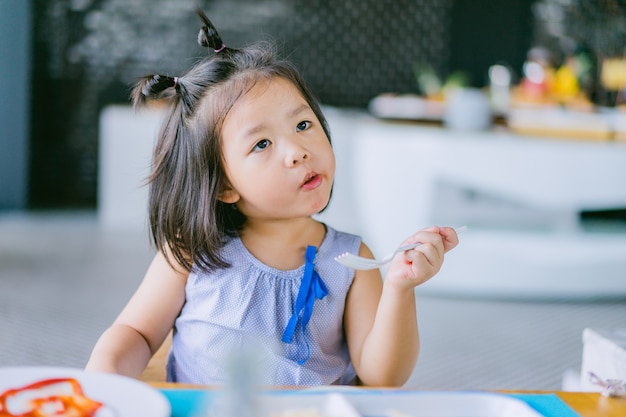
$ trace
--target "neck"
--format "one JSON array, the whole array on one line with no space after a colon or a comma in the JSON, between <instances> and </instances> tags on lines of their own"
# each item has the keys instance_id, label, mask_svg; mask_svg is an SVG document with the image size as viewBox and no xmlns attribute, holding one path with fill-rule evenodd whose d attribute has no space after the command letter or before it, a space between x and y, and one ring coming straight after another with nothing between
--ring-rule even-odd
<instances>
[{"instance_id":1,"label":"neck","mask_svg":"<svg viewBox=\"0 0 626 417\"><path fill-rule=\"evenodd\" d=\"M262 220L248 219L240 234L241 240L248 250L259 260L269 266L283 270L299 268L304 262L304 256L307 246L311 245L319 247L323 240L326 232L325 225L309 217L296 219L282 220Z\"/></svg>"}]
</instances>

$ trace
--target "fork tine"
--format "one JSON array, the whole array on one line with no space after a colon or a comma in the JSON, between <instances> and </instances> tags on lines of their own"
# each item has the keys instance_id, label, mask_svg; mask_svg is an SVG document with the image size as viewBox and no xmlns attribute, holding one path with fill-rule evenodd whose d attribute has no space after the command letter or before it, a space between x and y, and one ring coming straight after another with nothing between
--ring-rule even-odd
<instances>
[{"instance_id":1,"label":"fork tine","mask_svg":"<svg viewBox=\"0 0 626 417\"><path fill-rule=\"evenodd\" d=\"M356 269L373 269L385 263L373 259L369 259L356 256L347 252L337 257L336 256L335 261L349 267Z\"/></svg>"},{"instance_id":2,"label":"fork tine","mask_svg":"<svg viewBox=\"0 0 626 417\"><path fill-rule=\"evenodd\" d=\"M346 264L357 265L376 265L380 264L380 262L376 260L372 259L358 258L355 256L350 255L352 254L346 254L348 255L342 258L336 260L339 262L342 262Z\"/></svg>"},{"instance_id":3,"label":"fork tine","mask_svg":"<svg viewBox=\"0 0 626 417\"><path fill-rule=\"evenodd\" d=\"M365 260L360 260L352 258L342 258L340 259L336 259L337 262L342 264L350 268L361 270L365 270L374 269L380 266L378 262L366 263Z\"/></svg>"}]
</instances>

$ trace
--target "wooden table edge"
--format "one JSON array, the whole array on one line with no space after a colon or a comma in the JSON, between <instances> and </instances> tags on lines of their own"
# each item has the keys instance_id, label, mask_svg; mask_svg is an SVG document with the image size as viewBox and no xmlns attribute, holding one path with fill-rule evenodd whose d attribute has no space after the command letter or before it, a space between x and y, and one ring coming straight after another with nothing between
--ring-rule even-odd
<instances>
[{"instance_id":1,"label":"wooden table edge","mask_svg":"<svg viewBox=\"0 0 626 417\"><path fill-rule=\"evenodd\" d=\"M602 396L599 392L580 392L558 391L536 390L475 390L478 392L492 392L512 394L556 394L561 400L582 417L626 417L626 397L617 397L611 398ZM219 387L215 387L203 385L159 382L147 382L153 387L157 389L198 389L219 390ZM409 388L389 388L390 391L406 391L427 392L428 390ZM267 389L273 389L277 390L284 389L294 390L307 388L308 387L268 387ZM386 388L371 388L377 390L386 390Z\"/></svg>"}]
</instances>

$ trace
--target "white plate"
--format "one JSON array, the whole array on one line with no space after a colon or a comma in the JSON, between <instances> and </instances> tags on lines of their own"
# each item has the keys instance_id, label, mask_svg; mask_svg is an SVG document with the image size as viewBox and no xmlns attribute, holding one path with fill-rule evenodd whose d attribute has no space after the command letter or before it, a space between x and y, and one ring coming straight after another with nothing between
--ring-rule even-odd
<instances>
[{"instance_id":1,"label":"white plate","mask_svg":"<svg viewBox=\"0 0 626 417\"><path fill-rule=\"evenodd\" d=\"M438 121L443 119L446 105L443 101L428 100L418 96L409 94L405 95L382 94L371 99L368 106L370 113L377 117L383 118L413 120Z\"/></svg>"},{"instance_id":2,"label":"white plate","mask_svg":"<svg viewBox=\"0 0 626 417\"><path fill-rule=\"evenodd\" d=\"M501 394L476 392L395 392L391 393L379 392L369 394L365 391L358 392L347 390L341 390L339 395L343 396L355 409L365 417L376 417L400 415L414 417L544 417L521 400ZM261 396L261 408L269 411L270 414L284 412L290 410L323 409L329 398L330 390L324 395L321 390L313 390L308 393L285 395L266 394Z\"/></svg>"},{"instance_id":3,"label":"white plate","mask_svg":"<svg viewBox=\"0 0 626 417\"><path fill-rule=\"evenodd\" d=\"M163 394L141 381L131 378L113 374L94 372L89 372L75 368L47 367L6 367L0 369L0 394L10 389L19 388L43 380L53 378L73 378L79 382L86 397L104 404L112 412L100 414L105 415L113 415L117 417L136 417L140 416L161 417L170 417L171 409L168 401Z\"/></svg>"}]
</instances>

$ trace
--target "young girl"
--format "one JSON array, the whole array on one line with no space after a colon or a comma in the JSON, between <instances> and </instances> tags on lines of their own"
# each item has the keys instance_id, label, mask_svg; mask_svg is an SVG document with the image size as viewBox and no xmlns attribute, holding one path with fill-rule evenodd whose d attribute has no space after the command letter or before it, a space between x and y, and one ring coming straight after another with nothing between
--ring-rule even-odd
<instances>
[{"instance_id":1,"label":"young girl","mask_svg":"<svg viewBox=\"0 0 626 417\"><path fill-rule=\"evenodd\" d=\"M404 242L422 242L416 248L394 257L383 282L378 270L354 271L333 260L346 251L372 258L372 253L359 237L334 230L310 217L324 209L330 198L335 167L328 126L318 104L293 65L276 57L271 47L259 45L236 49L225 46L209 19L198 10L204 24L197 41L215 51L214 56L201 61L182 77L154 75L143 78L132 92L135 106L153 98L167 98L172 103L154 151L149 204L151 233L158 252L135 294L109 329L98 340L86 368L138 377L173 327L173 339L167 365L168 381L221 385L227 376L227 360L232 353L251 347L264 364L263 383L278 385L364 384L374 386L401 386L413 372L419 347L414 288L439 272L445 253L456 246L459 238L451 227L432 227L415 233Z\"/></svg>"}]
</instances>

